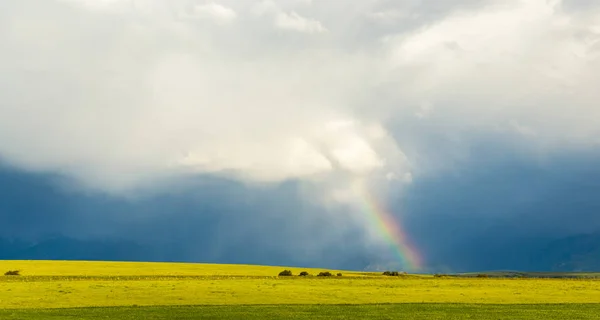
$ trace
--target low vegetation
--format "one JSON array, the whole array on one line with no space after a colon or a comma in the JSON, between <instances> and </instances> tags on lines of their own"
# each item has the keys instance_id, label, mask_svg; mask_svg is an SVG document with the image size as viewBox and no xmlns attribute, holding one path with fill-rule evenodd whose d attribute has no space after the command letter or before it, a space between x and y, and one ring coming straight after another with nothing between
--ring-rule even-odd
<instances>
[{"instance_id":1,"label":"low vegetation","mask_svg":"<svg viewBox=\"0 0 600 320\"><path fill-rule=\"evenodd\" d=\"M279 275L280 276L293 276L293 274L291 270L284 270L280 272Z\"/></svg>"},{"instance_id":2,"label":"low vegetation","mask_svg":"<svg viewBox=\"0 0 600 320\"><path fill-rule=\"evenodd\" d=\"M23 268L27 273L18 277L0 277L0 319L94 319L103 318L126 319L162 319L166 318L189 319L276 319L283 318L306 319L460 319L464 318L493 319L591 319L590 314L600 314L600 280L591 279L498 278L493 272L485 273L490 278L478 277L476 273L466 277L439 275L406 275L401 272L390 274L343 271L307 269L256 266L160 263L66 262L32 261L0 261L0 268L11 271ZM323 279L336 275L335 282ZM107 308L85 308L90 306ZM176 307L184 305L197 307Z\"/></svg>"},{"instance_id":3,"label":"low vegetation","mask_svg":"<svg viewBox=\"0 0 600 320\"><path fill-rule=\"evenodd\" d=\"M6 276L18 276L20 275L20 271L18 270L10 270L6 272L3 274Z\"/></svg>"},{"instance_id":4,"label":"low vegetation","mask_svg":"<svg viewBox=\"0 0 600 320\"><path fill-rule=\"evenodd\" d=\"M319 272L317 276L322 277L332 277L333 275L331 272L327 271L321 271L323 272ZM293 273L289 270L283 270L285 271L282 271L277 275L282 276L293 276ZM310 276L310 275L307 271L303 271L299 273L299 276L304 277ZM339 272L336 275L339 277L343 276L343 274Z\"/></svg>"},{"instance_id":5,"label":"low vegetation","mask_svg":"<svg viewBox=\"0 0 600 320\"><path fill-rule=\"evenodd\" d=\"M506 306L502 305L462 304L419 304L355 305L284 305L226 306L174 306L130 307L55 309L0 310L0 319L7 320L25 320L70 319L85 320L108 319L131 320L143 319L148 320L176 319L181 320L225 319L264 320L287 319L308 320L355 319L366 320L377 319L422 320L445 320L472 319L489 320L508 319L531 320L598 319L599 307L593 304L523 305Z\"/></svg>"}]
</instances>

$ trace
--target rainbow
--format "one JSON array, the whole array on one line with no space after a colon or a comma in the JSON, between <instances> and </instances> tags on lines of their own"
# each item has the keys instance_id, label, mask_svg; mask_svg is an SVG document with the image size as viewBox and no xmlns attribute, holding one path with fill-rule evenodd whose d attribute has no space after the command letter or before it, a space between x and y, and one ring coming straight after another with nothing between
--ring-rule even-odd
<instances>
[{"instance_id":1,"label":"rainbow","mask_svg":"<svg viewBox=\"0 0 600 320\"><path fill-rule=\"evenodd\" d=\"M397 257L408 271L419 271L422 267L422 259L415 247L410 244L406 232L402 229L400 224L394 216L384 209L375 198L365 188L360 188L360 194L359 198L370 222L379 232L390 246Z\"/></svg>"}]
</instances>

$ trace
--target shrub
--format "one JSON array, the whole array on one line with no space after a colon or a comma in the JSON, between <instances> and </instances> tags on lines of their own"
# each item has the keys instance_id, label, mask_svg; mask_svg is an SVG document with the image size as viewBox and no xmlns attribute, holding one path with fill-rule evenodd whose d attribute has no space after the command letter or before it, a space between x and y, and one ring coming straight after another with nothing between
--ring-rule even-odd
<instances>
[{"instance_id":1,"label":"shrub","mask_svg":"<svg viewBox=\"0 0 600 320\"><path fill-rule=\"evenodd\" d=\"M321 272L317 275L320 276L324 276L328 277L332 276L331 272L327 271L325 272Z\"/></svg>"},{"instance_id":2,"label":"shrub","mask_svg":"<svg viewBox=\"0 0 600 320\"><path fill-rule=\"evenodd\" d=\"M444 274L434 274L434 277L440 278L444 278L449 276L448 275Z\"/></svg>"},{"instance_id":3,"label":"shrub","mask_svg":"<svg viewBox=\"0 0 600 320\"><path fill-rule=\"evenodd\" d=\"M5 276L18 276L20 275L20 271L18 270L10 270L4 273Z\"/></svg>"},{"instance_id":4,"label":"shrub","mask_svg":"<svg viewBox=\"0 0 600 320\"><path fill-rule=\"evenodd\" d=\"M488 275L486 274L478 274L477 277L480 278L488 278Z\"/></svg>"},{"instance_id":5,"label":"shrub","mask_svg":"<svg viewBox=\"0 0 600 320\"><path fill-rule=\"evenodd\" d=\"M291 276L293 275L291 270L284 270L278 274L280 275L278 276Z\"/></svg>"},{"instance_id":6,"label":"shrub","mask_svg":"<svg viewBox=\"0 0 600 320\"><path fill-rule=\"evenodd\" d=\"M384 274L382 275L389 276L399 276L399 272L395 271L386 271L382 273Z\"/></svg>"},{"instance_id":7,"label":"shrub","mask_svg":"<svg viewBox=\"0 0 600 320\"><path fill-rule=\"evenodd\" d=\"M302 276L309 276L309 273L305 271L301 271L299 275Z\"/></svg>"},{"instance_id":8,"label":"shrub","mask_svg":"<svg viewBox=\"0 0 600 320\"><path fill-rule=\"evenodd\" d=\"M337 276L340 277L342 276L342 273L337 273Z\"/></svg>"}]
</instances>

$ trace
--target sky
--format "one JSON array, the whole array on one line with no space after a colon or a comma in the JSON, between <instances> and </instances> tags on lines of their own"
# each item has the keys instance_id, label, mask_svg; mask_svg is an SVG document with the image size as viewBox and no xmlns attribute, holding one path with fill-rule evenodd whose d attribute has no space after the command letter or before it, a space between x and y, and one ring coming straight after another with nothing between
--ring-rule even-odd
<instances>
[{"instance_id":1,"label":"sky","mask_svg":"<svg viewBox=\"0 0 600 320\"><path fill-rule=\"evenodd\" d=\"M597 194L600 171L600 91L600 3L583 0L454 0L442 1L382 0L353 1L281 0L277 1L191 0L25 0L0 2L0 237L35 240L51 235L141 243L153 248L151 259L361 268L393 267L426 270L461 270L522 267L532 256L529 250L548 240L600 231Z\"/></svg>"}]
</instances>

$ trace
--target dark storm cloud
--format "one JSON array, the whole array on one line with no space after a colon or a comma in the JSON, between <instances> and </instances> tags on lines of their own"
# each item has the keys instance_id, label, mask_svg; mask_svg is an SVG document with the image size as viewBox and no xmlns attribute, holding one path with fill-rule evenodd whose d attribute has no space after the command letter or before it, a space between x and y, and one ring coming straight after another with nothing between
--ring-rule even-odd
<instances>
[{"instance_id":1,"label":"dark storm cloud","mask_svg":"<svg viewBox=\"0 0 600 320\"><path fill-rule=\"evenodd\" d=\"M119 259L134 259L151 260L302 265L363 268L371 258L376 259L381 252L367 252L359 228L349 226L342 220L331 219L331 213L299 198L296 185L291 183L265 189L250 189L237 183L217 178L202 177L195 181L181 181L172 189L127 198L108 196L101 193L72 193L63 189L60 177L22 172L4 168L0 173L0 218L3 222L0 227L0 238L40 241L49 237L64 236L85 241L107 241L114 244L113 252L100 251L91 257L95 259L110 259L119 253ZM52 252L40 253L29 258L64 257L61 252L73 249L68 247L54 247ZM140 246L145 250L141 255L136 246ZM125 253L118 252L120 245Z\"/></svg>"},{"instance_id":2,"label":"dark storm cloud","mask_svg":"<svg viewBox=\"0 0 600 320\"><path fill-rule=\"evenodd\" d=\"M397 205L407 212L404 222L421 248L426 253L432 266L446 267L453 271L503 269L546 269L550 267L538 261L540 250L551 240L561 239L573 235L589 234L600 230L600 200L596 195L600 187L600 153L591 151L575 150L568 154L549 154L535 158L505 140L489 139L470 144L471 157L438 175L414 179L415 183L401 198Z\"/></svg>"},{"instance_id":3,"label":"dark storm cloud","mask_svg":"<svg viewBox=\"0 0 600 320\"><path fill-rule=\"evenodd\" d=\"M332 219L332 213L300 199L295 182L261 191L244 187L234 182L217 179L200 178L196 181L179 182L176 188L129 199L66 193L57 186L55 177L28 174L5 169L2 173L2 237L43 238L48 235L65 235L80 239L110 241L117 243L110 252L98 251L93 259L110 259L121 248L121 259L162 260L313 266L359 269L389 262L387 247L370 247L361 227L347 227L340 233L344 215ZM424 256L428 270L467 271L498 269L523 269L542 270L550 268L537 260L543 247L552 241L600 230L600 201L596 195L600 187L600 154L576 150L570 154L553 154L534 159L506 141L490 139L473 143L469 146L476 155L439 174L417 179L411 187L393 197L389 204L418 250ZM144 249L140 249L126 241L132 241Z\"/></svg>"}]
</instances>

